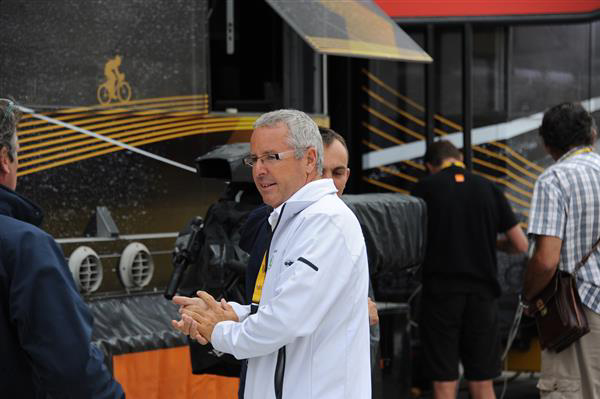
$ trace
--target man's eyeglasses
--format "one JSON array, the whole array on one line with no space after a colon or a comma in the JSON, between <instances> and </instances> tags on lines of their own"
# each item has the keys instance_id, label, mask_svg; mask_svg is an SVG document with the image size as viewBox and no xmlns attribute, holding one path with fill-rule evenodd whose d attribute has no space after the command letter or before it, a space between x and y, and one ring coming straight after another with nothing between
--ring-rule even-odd
<instances>
[{"instance_id":1,"label":"man's eyeglasses","mask_svg":"<svg viewBox=\"0 0 600 399\"><path fill-rule=\"evenodd\" d=\"M251 167L255 166L260 159L264 163L272 163L276 161L281 160L289 156L285 154L290 154L295 152L295 150L290 150L277 153L268 153L261 156L251 155L244 158L243 161L245 165Z\"/></svg>"}]
</instances>

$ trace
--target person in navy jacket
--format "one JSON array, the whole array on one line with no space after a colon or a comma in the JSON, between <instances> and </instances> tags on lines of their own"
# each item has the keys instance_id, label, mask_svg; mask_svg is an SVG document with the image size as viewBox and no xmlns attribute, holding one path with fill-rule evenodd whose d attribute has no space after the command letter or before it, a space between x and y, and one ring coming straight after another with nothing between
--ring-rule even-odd
<instances>
[{"instance_id":1,"label":"person in navy jacket","mask_svg":"<svg viewBox=\"0 0 600 399\"><path fill-rule=\"evenodd\" d=\"M91 343L92 317L76 288L62 252L52 237L39 228L43 217L42 211L30 201L15 192L17 176L17 139L16 128L20 114L17 106L12 100L0 99L0 376L0 396L8 398L92 398L96 399L121 398L125 396L119 384L114 380L103 362L102 352Z\"/></svg>"}]
</instances>

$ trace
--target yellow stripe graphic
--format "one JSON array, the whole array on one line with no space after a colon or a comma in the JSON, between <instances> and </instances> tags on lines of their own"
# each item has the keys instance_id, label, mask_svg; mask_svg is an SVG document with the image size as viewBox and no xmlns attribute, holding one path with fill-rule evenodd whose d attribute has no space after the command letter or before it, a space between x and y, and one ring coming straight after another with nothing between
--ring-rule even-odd
<instances>
[{"instance_id":1,"label":"yellow stripe graphic","mask_svg":"<svg viewBox=\"0 0 600 399\"><path fill-rule=\"evenodd\" d=\"M421 112L425 111L424 107L411 99L401 94L371 73L363 68L362 71L368 78L389 93L400 99L417 110ZM488 144L504 149L521 162L534 169L540 172L544 170L540 166L528 160L506 145L495 141ZM434 115L434 119L451 128L457 131L460 131L464 128L459 124L455 123L450 120L439 115ZM399 109L379 96L373 93L371 97L377 100L382 99L381 103L391 109ZM434 132L441 135L444 135L448 133L434 127ZM508 158L499 154L499 156L504 158L504 160L508 162ZM479 146L473 146L474 151L481 147ZM539 175L533 174L534 180ZM414 118L420 121L420 119Z\"/></svg>"},{"instance_id":2,"label":"yellow stripe graphic","mask_svg":"<svg viewBox=\"0 0 600 399\"><path fill-rule=\"evenodd\" d=\"M127 104L117 103L110 105L101 105L93 107L84 107L61 109L49 112L42 112L39 114L48 116L52 115L56 119L63 121L72 120L90 114L96 115L101 114L107 114L124 113L139 110L156 109L162 107L170 107L174 105L181 105L198 104L197 109L208 110L208 98L205 94L200 96L191 96L175 97L171 97L133 101L128 102ZM36 119L32 121L19 123L19 127L22 128L47 123L42 120ZM127 107L130 103L152 102L157 104L143 107ZM183 101L174 101L180 99L188 99ZM64 114L64 116L59 115Z\"/></svg>"},{"instance_id":3,"label":"yellow stripe graphic","mask_svg":"<svg viewBox=\"0 0 600 399\"><path fill-rule=\"evenodd\" d=\"M156 142L194 135L213 133L220 133L224 131L237 130L251 130L251 125L245 126L241 124L236 124L230 129L217 128L209 129L195 129L191 131L172 134L139 141L129 142L128 144L135 147ZM65 159L48 164L43 165L35 168L31 168L24 170L19 169L18 175L21 176L33 173L78 161L114 152L124 150L124 148L113 145L109 143L105 144L113 147ZM96 149L102 147L100 146L94 146ZM47 161L48 159L44 157L43 161ZM77 151L78 154L84 151ZM53 157L54 160L60 157ZM20 169L23 165L19 165Z\"/></svg>"},{"instance_id":4,"label":"yellow stripe graphic","mask_svg":"<svg viewBox=\"0 0 600 399\"><path fill-rule=\"evenodd\" d=\"M67 121L76 126L134 146L140 146L152 143L203 134L251 130L257 116L220 116L208 114L208 95L190 95L161 98L141 99L122 104L116 103L87 107L80 107L39 113L58 120ZM121 150L122 148L73 130L52 124L42 120L33 120L25 114L18 131L20 146L19 157L21 161L18 172L20 176L98 156Z\"/></svg>"},{"instance_id":5,"label":"yellow stripe graphic","mask_svg":"<svg viewBox=\"0 0 600 399\"><path fill-rule=\"evenodd\" d=\"M366 182L376 186L384 188L388 190L405 194L408 194L408 191L392 185L378 181L374 179L363 177L363 181L367 181Z\"/></svg>"}]
</instances>

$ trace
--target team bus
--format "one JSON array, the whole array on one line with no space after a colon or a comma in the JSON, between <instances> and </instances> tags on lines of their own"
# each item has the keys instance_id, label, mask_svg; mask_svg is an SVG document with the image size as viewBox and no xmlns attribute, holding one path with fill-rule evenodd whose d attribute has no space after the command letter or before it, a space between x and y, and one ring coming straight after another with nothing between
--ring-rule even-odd
<instances>
[{"instance_id":1,"label":"team bus","mask_svg":"<svg viewBox=\"0 0 600 399\"><path fill-rule=\"evenodd\" d=\"M105 314L135 314L159 302L134 302L148 296L160 297L171 275L173 246L181 228L196 215L202 216L227 191L227 179L198 178L195 159L223 144L248 143L254 120L263 112L281 108L298 108L310 114L319 125L329 126L347 138L352 174L346 191L352 194L391 192L407 194L425 171L421 159L428 144L442 136L463 149L467 167L501 186L525 228L534 181L549 163L535 133L545 109L561 101L580 101L597 117L600 107L600 7L596 0L512 3L496 0L465 3L456 1L310 0L294 2L279 0L119 0L4 0L0 2L0 97L12 96L24 110L18 134L20 144L18 190L46 210L44 228L59 240L79 288L94 310L100 336L111 336L117 344L106 348L113 371L131 397L164 396L179 397L173 386L187 386L181 397L214 392L215 397L235 397L236 378L192 375L186 341L163 325L141 325L137 332L120 331ZM501 258L501 280L507 293L519 291L522 259ZM153 338L144 341L144 329L158 331ZM526 359L514 368L535 369ZM140 382L149 379L162 382L158 385ZM515 303L507 301L508 317Z\"/></svg>"}]
</instances>

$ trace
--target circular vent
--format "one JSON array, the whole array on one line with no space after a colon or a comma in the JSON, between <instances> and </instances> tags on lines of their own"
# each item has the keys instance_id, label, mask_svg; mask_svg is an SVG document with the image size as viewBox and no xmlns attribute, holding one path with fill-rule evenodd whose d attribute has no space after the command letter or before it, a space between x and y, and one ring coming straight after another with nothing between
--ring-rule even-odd
<instances>
[{"instance_id":1,"label":"circular vent","mask_svg":"<svg viewBox=\"0 0 600 399\"><path fill-rule=\"evenodd\" d=\"M137 242L135 242L128 245L124 250L120 259L119 273L121 280L126 288L141 288L149 284L153 276L154 268L154 263L149 251L146 246Z\"/></svg>"},{"instance_id":2,"label":"circular vent","mask_svg":"<svg viewBox=\"0 0 600 399\"><path fill-rule=\"evenodd\" d=\"M96 291L101 285L103 277L103 271L100 259L97 253L89 247L85 246L81 246L74 251L69 258L69 268L79 291L85 293L90 293Z\"/></svg>"}]
</instances>

